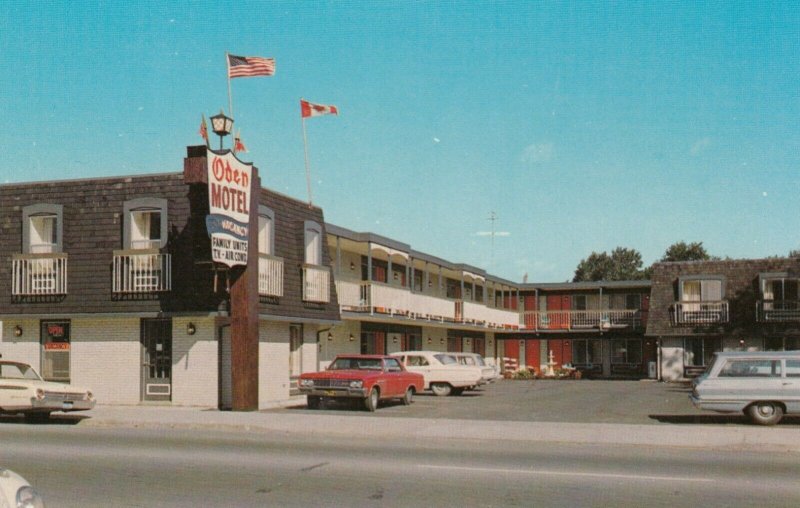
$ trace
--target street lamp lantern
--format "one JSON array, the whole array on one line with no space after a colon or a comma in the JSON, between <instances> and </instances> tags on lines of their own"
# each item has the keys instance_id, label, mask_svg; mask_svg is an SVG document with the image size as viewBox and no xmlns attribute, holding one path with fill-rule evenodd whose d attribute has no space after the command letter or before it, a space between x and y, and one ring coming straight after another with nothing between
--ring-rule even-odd
<instances>
[{"instance_id":1,"label":"street lamp lantern","mask_svg":"<svg viewBox=\"0 0 800 508\"><path fill-rule=\"evenodd\" d=\"M232 131L233 119L226 116L221 109L219 114L210 117L212 127L212 131L220 137L220 151L222 148L223 137L229 135Z\"/></svg>"}]
</instances>

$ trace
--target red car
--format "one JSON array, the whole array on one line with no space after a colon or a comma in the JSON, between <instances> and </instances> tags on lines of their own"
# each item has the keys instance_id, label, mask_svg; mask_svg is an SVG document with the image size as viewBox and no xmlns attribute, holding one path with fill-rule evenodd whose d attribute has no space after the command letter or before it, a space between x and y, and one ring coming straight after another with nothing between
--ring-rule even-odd
<instances>
[{"instance_id":1,"label":"red car","mask_svg":"<svg viewBox=\"0 0 800 508\"><path fill-rule=\"evenodd\" d=\"M302 374L298 381L299 390L307 395L307 404L310 409L318 409L323 398L333 398L362 399L367 410L376 411L379 400L400 399L406 405L411 403L413 395L424 388L424 379L422 375L407 371L395 357L380 355L338 355L325 371Z\"/></svg>"}]
</instances>

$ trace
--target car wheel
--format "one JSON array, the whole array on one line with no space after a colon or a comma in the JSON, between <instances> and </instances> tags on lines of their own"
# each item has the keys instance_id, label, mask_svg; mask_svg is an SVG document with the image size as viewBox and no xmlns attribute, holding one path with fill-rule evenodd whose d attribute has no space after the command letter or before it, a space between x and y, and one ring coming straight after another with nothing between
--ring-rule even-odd
<instances>
[{"instance_id":1,"label":"car wheel","mask_svg":"<svg viewBox=\"0 0 800 508\"><path fill-rule=\"evenodd\" d=\"M414 392L414 388L411 386L409 386L406 391L402 400L403 404L406 405L410 405L412 402Z\"/></svg>"},{"instance_id":2,"label":"car wheel","mask_svg":"<svg viewBox=\"0 0 800 508\"><path fill-rule=\"evenodd\" d=\"M446 396L450 394L452 389L450 385L446 383L432 383L430 386L431 391L437 396Z\"/></svg>"},{"instance_id":3,"label":"car wheel","mask_svg":"<svg viewBox=\"0 0 800 508\"><path fill-rule=\"evenodd\" d=\"M368 411L373 412L377 409L379 400L379 392L377 388L373 388L370 392L368 396L364 399L364 403L365 407Z\"/></svg>"},{"instance_id":4,"label":"car wheel","mask_svg":"<svg viewBox=\"0 0 800 508\"><path fill-rule=\"evenodd\" d=\"M764 401L766 402L758 402L754 403L747 408L747 413L753 423L760 425L776 425L782 418L784 413L783 408L781 405L774 402Z\"/></svg>"},{"instance_id":5,"label":"car wheel","mask_svg":"<svg viewBox=\"0 0 800 508\"><path fill-rule=\"evenodd\" d=\"M307 405L309 409L311 409L315 410L320 408L321 404L321 397L317 396L308 395L307 398Z\"/></svg>"}]
</instances>

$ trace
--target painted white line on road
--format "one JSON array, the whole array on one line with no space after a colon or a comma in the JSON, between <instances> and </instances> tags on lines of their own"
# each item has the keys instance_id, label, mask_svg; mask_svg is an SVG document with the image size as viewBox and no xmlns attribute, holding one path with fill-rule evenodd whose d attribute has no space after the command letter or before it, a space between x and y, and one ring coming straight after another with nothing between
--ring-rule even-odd
<instances>
[{"instance_id":1,"label":"painted white line on road","mask_svg":"<svg viewBox=\"0 0 800 508\"><path fill-rule=\"evenodd\" d=\"M549 470L489 468L428 465L423 464L417 466L426 469L434 469L460 471L474 472L505 473L532 475L542 475L576 477L585 477L635 480L658 481L684 482L707 483L716 481L710 478L663 476L625 474L605 473L571 472Z\"/></svg>"}]
</instances>

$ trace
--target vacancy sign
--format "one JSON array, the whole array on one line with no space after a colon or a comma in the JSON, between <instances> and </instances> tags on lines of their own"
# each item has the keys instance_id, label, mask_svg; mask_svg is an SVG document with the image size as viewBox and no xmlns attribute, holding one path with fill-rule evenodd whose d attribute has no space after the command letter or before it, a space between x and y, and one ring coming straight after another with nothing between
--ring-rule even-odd
<instances>
[{"instance_id":1,"label":"vacancy sign","mask_svg":"<svg viewBox=\"0 0 800 508\"><path fill-rule=\"evenodd\" d=\"M230 266L247 265L249 216L252 176L252 166L241 163L231 152L221 155L208 150L207 154L208 168L209 214L206 218L206 226L211 239L212 260Z\"/></svg>"}]
</instances>

